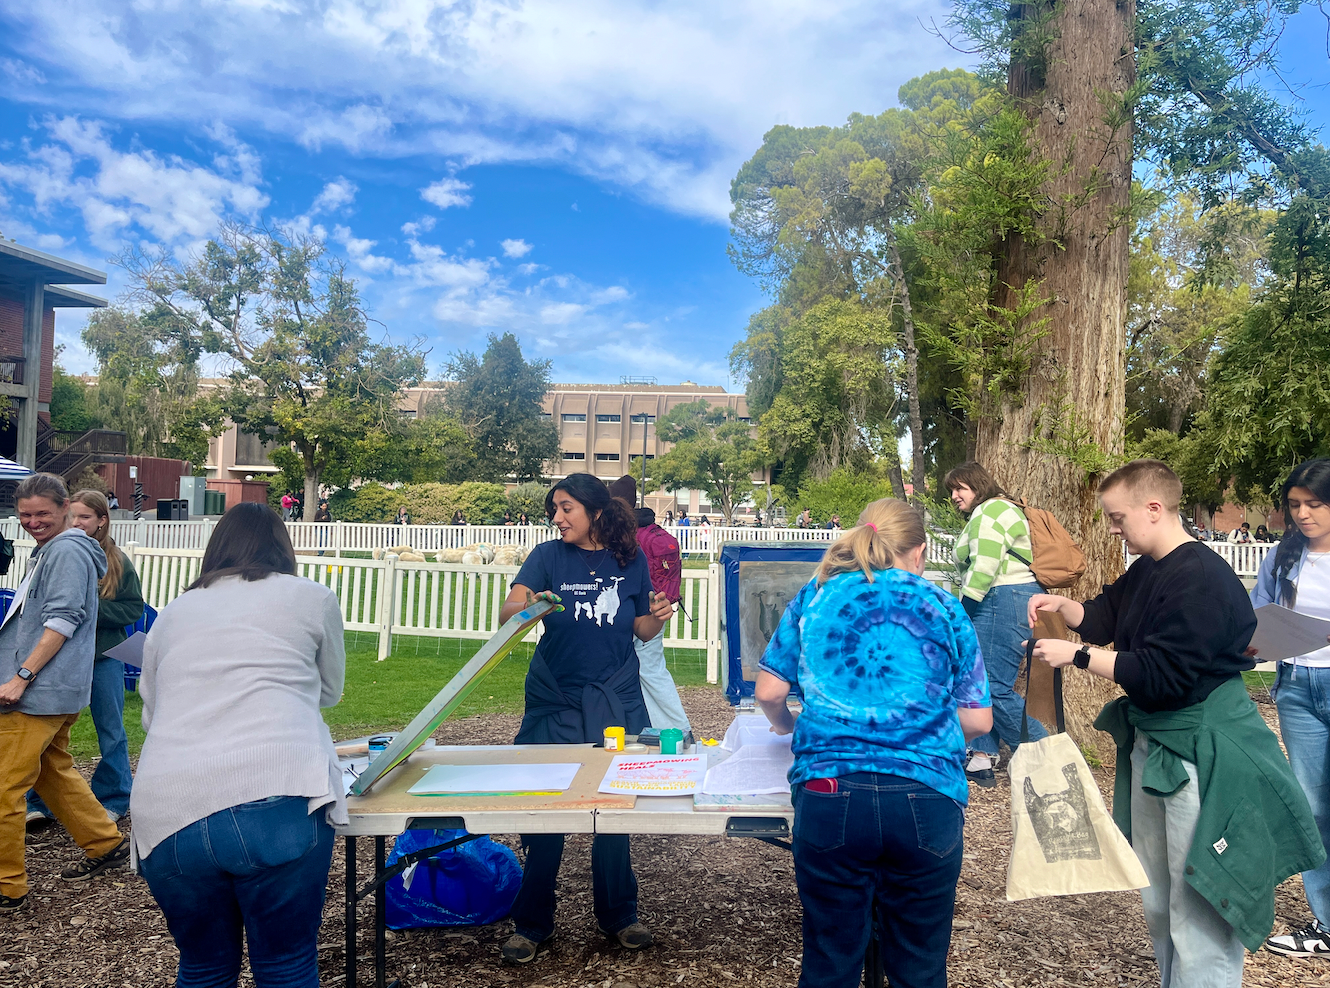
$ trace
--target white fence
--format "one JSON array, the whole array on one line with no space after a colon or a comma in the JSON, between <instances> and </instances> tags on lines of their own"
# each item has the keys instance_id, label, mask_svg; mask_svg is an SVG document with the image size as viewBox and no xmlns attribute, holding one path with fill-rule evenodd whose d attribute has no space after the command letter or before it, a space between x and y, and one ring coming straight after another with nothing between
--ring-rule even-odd
<instances>
[{"instance_id":1,"label":"white fence","mask_svg":"<svg viewBox=\"0 0 1330 988\"><path fill-rule=\"evenodd\" d=\"M393 634L431 637L487 639L500 628L499 612L519 568L404 562L390 554L384 560L298 556L298 573L335 591L346 630L376 634L380 661L391 655ZM713 563L705 569L686 570L681 585L683 605L665 628L665 647L705 650L708 682L719 681L719 566ZM199 576L204 550L200 548L151 548L124 544L140 576L145 602L160 610L179 595ZM15 540L15 559L8 574L0 578L0 587L14 589L22 582L33 546L31 539ZM542 626L537 626L525 640L537 641Z\"/></svg>"}]
</instances>

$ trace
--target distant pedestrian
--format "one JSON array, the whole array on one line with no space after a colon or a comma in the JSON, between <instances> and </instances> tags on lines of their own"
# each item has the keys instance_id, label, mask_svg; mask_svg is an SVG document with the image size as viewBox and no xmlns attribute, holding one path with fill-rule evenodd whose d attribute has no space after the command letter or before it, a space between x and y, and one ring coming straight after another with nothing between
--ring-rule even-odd
<instances>
[{"instance_id":1,"label":"distant pedestrian","mask_svg":"<svg viewBox=\"0 0 1330 988\"><path fill-rule=\"evenodd\" d=\"M1253 540L1249 523L1244 521L1240 526L1232 531L1229 536L1230 543L1245 544L1250 544Z\"/></svg>"},{"instance_id":2,"label":"distant pedestrian","mask_svg":"<svg viewBox=\"0 0 1330 988\"><path fill-rule=\"evenodd\" d=\"M462 510L458 509L455 513L452 519L451 524L455 526L464 526L468 523Z\"/></svg>"},{"instance_id":3,"label":"distant pedestrian","mask_svg":"<svg viewBox=\"0 0 1330 988\"><path fill-rule=\"evenodd\" d=\"M530 524L529 518L526 512L521 512L519 515L518 525L523 526L529 526Z\"/></svg>"},{"instance_id":4,"label":"distant pedestrian","mask_svg":"<svg viewBox=\"0 0 1330 988\"><path fill-rule=\"evenodd\" d=\"M108 496L108 505L110 509L115 510L120 509L120 504L115 493L111 492Z\"/></svg>"},{"instance_id":5,"label":"distant pedestrian","mask_svg":"<svg viewBox=\"0 0 1330 988\"><path fill-rule=\"evenodd\" d=\"M288 490L281 498L282 518L285 522L292 520L294 505L295 501L292 492Z\"/></svg>"},{"instance_id":6,"label":"distant pedestrian","mask_svg":"<svg viewBox=\"0 0 1330 988\"><path fill-rule=\"evenodd\" d=\"M404 505L398 507L394 522L395 525L404 526L410 524L410 517L407 509Z\"/></svg>"}]
</instances>

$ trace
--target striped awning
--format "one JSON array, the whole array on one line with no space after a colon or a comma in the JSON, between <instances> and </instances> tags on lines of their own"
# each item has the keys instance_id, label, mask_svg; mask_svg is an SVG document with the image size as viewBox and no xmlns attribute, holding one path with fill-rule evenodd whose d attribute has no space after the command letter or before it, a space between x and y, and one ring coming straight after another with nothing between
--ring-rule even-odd
<instances>
[{"instance_id":1,"label":"striped awning","mask_svg":"<svg viewBox=\"0 0 1330 988\"><path fill-rule=\"evenodd\" d=\"M14 461L0 456L0 481L5 480L17 480L29 476L32 472L31 470Z\"/></svg>"}]
</instances>

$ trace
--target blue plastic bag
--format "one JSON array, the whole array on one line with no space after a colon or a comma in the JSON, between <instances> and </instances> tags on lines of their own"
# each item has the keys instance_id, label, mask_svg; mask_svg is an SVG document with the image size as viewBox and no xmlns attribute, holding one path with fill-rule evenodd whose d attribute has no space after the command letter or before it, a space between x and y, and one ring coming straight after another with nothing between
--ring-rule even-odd
<instances>
[{"instance_id":1,"label":"blue plastic bag","mask_svg":"<svg viewBox=\"0 0 1330 988\"><path fill-rule=\"evenodd\" d=\"M386 885L386 924L392 929L445 926L485 925L496 922L509 914L521 883L522 871L514 851L486 837L479 837L418 862L409 887L404 886L403 874L390 879ZM391 866L407 854L451 841L466 835L465 830L410 830L397 839L386 863Z\"/></svg>"}]
</instances>

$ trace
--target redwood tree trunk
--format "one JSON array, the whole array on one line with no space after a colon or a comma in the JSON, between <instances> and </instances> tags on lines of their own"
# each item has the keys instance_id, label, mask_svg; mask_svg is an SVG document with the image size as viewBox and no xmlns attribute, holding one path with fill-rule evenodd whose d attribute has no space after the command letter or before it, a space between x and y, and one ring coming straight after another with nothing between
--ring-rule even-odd
<instances>
[{"instance_id":1,"label":"redwood tree trunk","mask_svg":"<svg viewBox=\"0 0 1330 988\"><path fill-rule=\"evenodd\" d=\"M1052 165L1048 183L1049 207L1040 220L1043 243L1013 237L999 245L995 305L1015 309L1017 291L1032 278L1041 282L1041 296L1051 301L1034 316L1049 320L1020 394L1006 395L996 415L975 423L976 454L1005 488L1055 513L1086 552L1088 570L1076 588L1059 591L1084 600L1122 573L1121 545L1097 514L1095 490L1099 477L1065 454L1092 444L1113 457L1122 452L1125 403L1125 330L1132 136L1129 126L1113 131L1105 121L1101 94L1122 95L1134 81L1135 0L1055 0L1052 38L1042 65L1012 62L1008 91L1022 104L1034 124L1034 139ZM1113 747L1088 724L1117 687L1073 669L1067 677L1068 730L1080 743L1096 744L1106 758ZM1055 452L1029 449L1032 440L1063 448ZM1044 5L1013 5L1013 17ZM1086 431L1075 439L1072 426Z\"/></svg>"}]
</instances>

